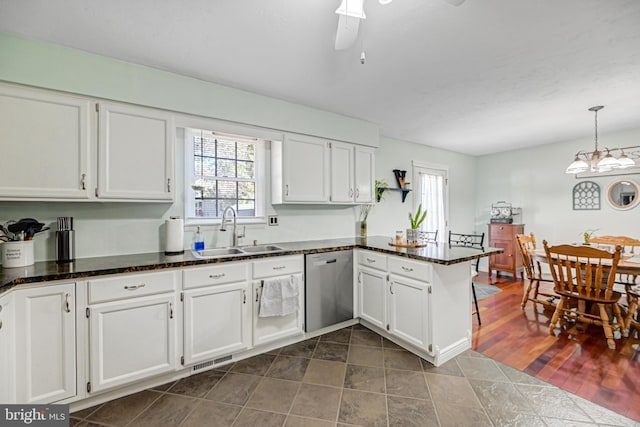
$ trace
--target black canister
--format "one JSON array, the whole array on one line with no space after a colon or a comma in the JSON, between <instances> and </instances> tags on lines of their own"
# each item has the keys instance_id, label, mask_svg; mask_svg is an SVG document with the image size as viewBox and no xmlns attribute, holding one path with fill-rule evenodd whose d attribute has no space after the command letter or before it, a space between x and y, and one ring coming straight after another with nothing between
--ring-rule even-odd
<instances>
[{"instance_id":1,"label":"black canister","mask_svg":"<svg viewBox=\"0 0 640 427\"><path fill-rule=\"evenodd\" d=\"M73 217L58 217L58 231L56 231L56 263L64 263L73 262L75 258L75 232L73 229Z\"/></svg>"}]
</instances>

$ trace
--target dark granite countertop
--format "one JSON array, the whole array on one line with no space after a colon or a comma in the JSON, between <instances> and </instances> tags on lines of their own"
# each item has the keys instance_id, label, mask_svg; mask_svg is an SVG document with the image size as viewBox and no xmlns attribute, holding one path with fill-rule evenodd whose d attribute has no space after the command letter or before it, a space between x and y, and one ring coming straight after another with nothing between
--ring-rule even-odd
<instances>
[{"instance_id":1,"label":"dark granite countertop","mask_svg":"<svg viewBox=\"0 0 640 427\"><path fill-rule=\"evenodd\" d=\"M182 255L168 256L163 253L152 253L83 258L67 264L58 264L54 261L43 261L27 267L7 268L0 268L0 294L17 285L38 282L84 278L94 276L192 266L286 255L315 253L360 248L439 264L448 265L471 260L503 252L503 249L493 248L480 249L465 247L453 247L443 242L429 243L424 248L397 248L389 245L393 238L381 236L374 236L366 238L346 238L280 243L274 243L285 250L277 252L256 254L244 254L208 259L198 259L188 250Z\"/></svg>"}]
</instances>

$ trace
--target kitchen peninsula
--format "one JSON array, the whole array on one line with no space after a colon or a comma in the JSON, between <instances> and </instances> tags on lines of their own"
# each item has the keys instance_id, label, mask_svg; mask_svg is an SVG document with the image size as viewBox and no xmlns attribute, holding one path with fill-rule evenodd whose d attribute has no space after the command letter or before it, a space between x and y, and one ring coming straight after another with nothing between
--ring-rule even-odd
<instances>
[{"instance_id":1,"label":"kitchen peninsula","mask_svg":"<svg viewBox=\"0 0 640 427\"><path fill-rule=\"evenodd\" d=\"M436 365L440 365L471 347L471 260L499 253L501 249L453 247L441 242L414 249L390 247L391 238L377 236L365 239L350 238L276 244L283 249L277 252L246 254L200 259L189 252L178 256L167 256L159 253L80 259L69 265L41 261L30 267L0 270L0 320L5 325L0 331L1 348L16 350L0 353L0 378L7 379L0 390L0 402L71 403L74 411L155 385L243 359L359 322L383 336ZM310 333L304 329L304 300L301 295L299 312L284 318L257 317L261 284L267 278L304 274L304 254L354 250L354 319ZM46 369L57 374L49 376L30 375L35 370ZM49 331L32 330L38 326L53 325ZM44 349L37 346L43 336L47 337ZM122 330L122 321L130 326Z\"/></svg>"}]
</instances>

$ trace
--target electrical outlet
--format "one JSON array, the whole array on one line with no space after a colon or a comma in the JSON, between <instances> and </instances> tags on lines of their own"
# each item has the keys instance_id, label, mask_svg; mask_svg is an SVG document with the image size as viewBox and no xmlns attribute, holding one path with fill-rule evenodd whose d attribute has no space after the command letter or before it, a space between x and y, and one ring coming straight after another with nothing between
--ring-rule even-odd
<instances>
[{"instance_id":1,"label":"electrical outlet","mask_svg":"<svg viewBox=\"0 0 640 427\"><path fill-rule=\"evenodd\" d=\"M276 215L269 215L268 218L268 222L269 226L277 226L279 225L278 220L278 216Z\"/></svg>"}]
</instances>

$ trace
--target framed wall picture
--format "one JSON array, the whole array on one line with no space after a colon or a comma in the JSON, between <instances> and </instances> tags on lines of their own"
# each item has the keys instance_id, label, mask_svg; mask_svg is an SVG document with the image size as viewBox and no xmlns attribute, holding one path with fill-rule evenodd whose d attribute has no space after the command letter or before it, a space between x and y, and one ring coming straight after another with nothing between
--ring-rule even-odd
<instances>
[{"instance_id":1,"label":"framed wall picture","mask_svg":"<svg viewBox=\"0 0 640 427\"><path fill-rule=\"evenodd\" d=\"M573 187L573 210L601 210L601 195L600 186L596 183L592 181L581 181Z\"/></svg>"}]
</instances>

